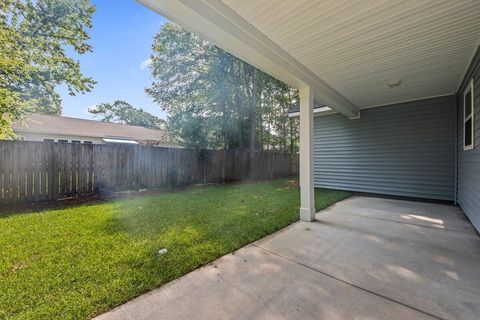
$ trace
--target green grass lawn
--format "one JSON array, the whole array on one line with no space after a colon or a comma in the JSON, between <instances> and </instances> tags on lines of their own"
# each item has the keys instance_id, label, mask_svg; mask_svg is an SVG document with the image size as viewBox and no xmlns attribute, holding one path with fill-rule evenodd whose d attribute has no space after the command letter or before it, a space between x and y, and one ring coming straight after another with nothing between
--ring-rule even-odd
<instances>
[{"instance_id":1,"label":"green grass lawn","mask_svg":"<svg viewBox=\"0 0 480 320\"><path fill-rule=\"evenodd\" d=\"M138 196L134 198L37 211L0 217L0 319L88 319L176 278L223 255L288 225L299 218L299 191L293 180L278 180L271 182L204 187L177 192ZM316 190L316 208L321 209L349 196L345 191ZM167 254L158 254L161 248L167 248Z\"/></svg>"}]
</instances>

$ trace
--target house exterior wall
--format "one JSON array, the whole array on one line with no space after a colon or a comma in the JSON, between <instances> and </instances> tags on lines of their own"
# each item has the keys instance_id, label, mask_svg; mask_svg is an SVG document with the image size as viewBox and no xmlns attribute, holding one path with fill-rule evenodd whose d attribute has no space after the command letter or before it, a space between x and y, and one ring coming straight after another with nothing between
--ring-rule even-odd
<instances>
[{"instance_id":1,"label":"house exterior wall","mask_svg":"<svg viewBox=\"0 0 480 320\"><path fill-rule=\"evenodd\" d=\"M336 114L314 117L314 165L315 187L349 190L354 191L454 201L455 190L455 96L452 95L362 110L360 119L350 120L341 114Z\"/></svg>"},{"instance_id":2,"label":"house exterior wall","mask_svg":"<svg viewBox=\"0 0 480 320\"><path fill-rule=\"evenodd\" d=\"M458 155L457 200L458 204L468 217L476 229L480 231L480 47L467 71L457 94L458 132L457 136L458 142ZM475 112L474 117L475 123L474 146L472 150L463 151L463 93L473 77L474 81Z\"/></svg>"},{"instance_id":3,"label":"house exterior wall","mask_svg":"<svg viewBox=\"0 0 480 320\"><path fill-rule=\"evenodd\" d=\"M47 134L39 133L25 132L21 132L17 131L16 133L21 137L22 137L24 141L44 141L44 139L54 139L57 143L58 139L67 140L71 143L71 140L78 140L82 142L87 141L91 141L95 144L104 144L104 141L100 138L91 137L87 136L76 136L56 134Z\"/></svg>"},{"instance_id":4,"label":"house exterior wall","mask_svg":"<svg viewBox=\"0 0 480 320\"><path fill-rule=\"evenodd\" d=\"M25 141L44 141L44 139L54 139L55 142L58 142L58 140L68 140L69 143L73 140L81 141L82 144L86 141L90 141L94 144L105 144L105 141L102 140L102 138L85 136L68 135L56 134L48 134L27 132L15 131ZM176 148L183 148L183 146L174 143L166 142L162 142L160 143L156 141L146 141L145 143L161 147Z\"/></svg>"}]
</instances>

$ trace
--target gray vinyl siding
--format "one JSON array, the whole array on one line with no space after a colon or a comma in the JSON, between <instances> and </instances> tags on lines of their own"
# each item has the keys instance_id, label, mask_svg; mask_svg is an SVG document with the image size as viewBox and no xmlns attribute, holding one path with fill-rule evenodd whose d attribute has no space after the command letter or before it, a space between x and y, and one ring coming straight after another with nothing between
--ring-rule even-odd
<instances>
[{"instance_id":1,"label":"gray vinyl siding","mask_svg":"<svg viewBox=\"0 0 480 320\"><path fill-rule=\"evenodd\" d=\"M362 192L445 200L453 200L455 192L455 96L449 96L422 100L362 110L360 119L350 120L343 115L337 114L315 117L314 124L314 182L316 187L347 190Z\"/></svg>"},{"instance_id":2,"label":"gray vinyl siding","mask_svg":"<svg viewBox=\"0 0 480 320\"><path fill-rule=\"evenodd\" d=\"M480 50L479 48L470 66L461 85L457 94L458 126L458 132L457 136L458 142L458 163L457 198L458 204L468 217L477 230L480 231ZM463 93L472 78L474 79L475 113L474 117L475 121L475 126L474 149L465 151L463 149Z\"/></svg>"}]
</instances>

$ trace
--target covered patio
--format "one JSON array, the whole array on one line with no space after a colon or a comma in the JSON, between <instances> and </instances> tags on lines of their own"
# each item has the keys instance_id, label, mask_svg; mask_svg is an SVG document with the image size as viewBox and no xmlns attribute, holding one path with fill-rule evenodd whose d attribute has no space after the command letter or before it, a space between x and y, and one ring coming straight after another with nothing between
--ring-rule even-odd
<instances>
[{"instance_id":1,"label":"covered patio","mask_svg":"<svg viewBox=\"0 0 480 320\"><path fill-rule=\"evenodd\" d=\"M456 320L477 319L480 312L480 239L459 208L450 205L370 197L354 196L318 213L314 224L300 221L280 231L243 248L162 287L135 299L95 319L98 320L191 319L434 319Z\"/></svg>"},{"instance_id":2,"label":"covered patio","mask_svg":"<svg viewBox=\"0 0 480 320\"><path fill-rule=\"evenodd\" d=\"M476 147L480 134L480 49L480 1L458 1L386 1L376 0L360 1L272 0L138 0L143 4L237 57L299 90L300 144L300 175L301 197L300 220L313 221L315 217L314 187L326 188L449 201L460 206L476 228L480 230L480 148Z\"/></svg>"},{"instance_id":3,"label":"covered patio","mask_svg":"<svg viewBox=\"0 0 480 320\"><path fill-rule=\"evenodd\" d=\"M139 0L144 4L230 53L299 90L301 221L116 309L97 319L445 319L478 319L480 312L480 239L474 228L480 229L480 94L480 1L412 1L216 0ZM314 204L314 187L337 189L376 194L376 197L355 196L317 214ZM378 195L411 197L410 201L380 197Z\"/></svg>"}]
</instances>

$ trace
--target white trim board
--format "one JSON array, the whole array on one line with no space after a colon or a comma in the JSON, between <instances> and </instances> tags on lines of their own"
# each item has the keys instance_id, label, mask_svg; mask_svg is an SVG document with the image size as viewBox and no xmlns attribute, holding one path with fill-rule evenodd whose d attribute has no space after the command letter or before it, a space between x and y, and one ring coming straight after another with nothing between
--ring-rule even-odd
<instances>
[{"instance_id":1,"label":"white trim board","mask_svg":"<svg viewBox=\"0 0 480 320\"><path fill-rule=\"evenodd\" d=\"M449 93L451 94L440 95L428 97L417 99L403 101L390 103L389 104L379 105L370 106L359 109L361 110L384 107L390 106L398 104L402 104L412 102L438 98L444 97L451 96L455 95L457 93ZM319 110L323 108L316 108L318 109L314 109L314 116L323 116L338 113L332 109L328 110L324 109L324 110ZM298 117L299 113L298 112L294 112L289 114L289 117ZM325 108L329 108L327 107L323 107Z\"/></svg>"}]
</instances>

